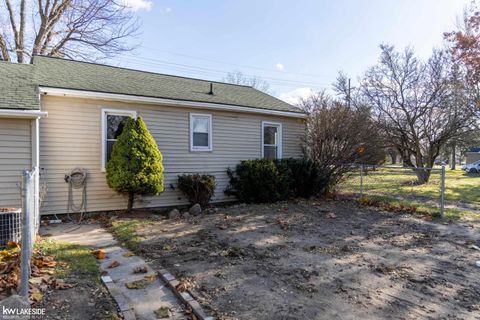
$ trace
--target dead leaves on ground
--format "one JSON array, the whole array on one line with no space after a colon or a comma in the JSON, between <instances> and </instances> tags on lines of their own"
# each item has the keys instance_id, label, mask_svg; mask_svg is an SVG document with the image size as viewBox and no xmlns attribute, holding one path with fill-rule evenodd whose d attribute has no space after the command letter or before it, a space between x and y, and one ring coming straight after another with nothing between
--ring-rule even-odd
<instances>
[{"instance_id":1,"label":"dead leaves on ground","mask_svg":"<svg viewBox=\"0 0 480 320\"><path fill-rule=\"evenodd\" d=\"M72 288L74 284L65 283L64 281L53 277L55 270L54 268L60 265L64 265L64 263L55 261L54 257L35 252L31 259L31 278L29 279L30 295L30 300L36 302L40 301L48 290L62 290ZM4 250L0 251L0 299L18 293L20 282L20 257L19 246L12 243L9 250Z\"/></svg>"},{"instance_id":2,"label":"dead leaves on ground","mask_svg":"<svg viewBox=\"0 0 480 320\"><path fill-rule=\"evenodd\" d=\"M142 279L130 282L129 282L125 284L128 289L142 289L144 288L156 280L156 275L147 275Z\"/></svg>"},{"instance_id":3,"label":"dead leaves on ground","mask_svg":"<svg viewBox=\"0 0 480 320\"><path fill-rule=\"evenodd\" d=\"M95 249L97 250L92 250L91 252L95 257L97 259L102 260L100 259L105 259L106 255L105 251L101 249Z\"/></svg>"},{"instance_id":4,"label":"dead leaves on ground","mask_svg":"<svg viewBox=\"0 0 480 320\"><path fill-rule=\"evenodd\" d=\"M160 308L154 311L154 312L158 319L163 319L172 317L173 315L172 311L167 307L160 307Z\"/></svg>"},{"instance_id":5,"label":"dead leaves on ground","mask_svg":"<svg viewBox=\"0 0 480 320\"><path fill-rule=\"evenodd\" d=\"M115 260L111 262L108 266L108 268L115 268L119 266L121 264L117 261Z\"/></svg>"},{"instance_id":6,"label":"dead leaves on ground","mask_svg":"<svg viewBox=\"0 0 480 320\"><path fill-rule=\"evenodd\" d=\"M337 217L338 216L334 213L332 212L328 212L325 214L325 218L328 219L336 219Z\"/></svg>"},{"instance_id":7,"label":"dead leaves on ground","mask_svg":"<svg viewBox=\"0 0 480 320\"><path fill-rule=\"evenodd\" d=\"M129 252L124 253L122 256L125 257L131 257L135 255L135 254L129 251Z\"/></svg>"},{"instance_id":8,"label":"dead leaves on ground","mask_svg":"<svg viewBox=\"0 0 480 320\"><path fill-rule=\"evenodd\" d=\"M194 288L195 284L194 280L189 278L184 278L179 281L179 284L176 285L175 288L178 292L185 292L190 290Z\"/></svg>"},{"instance_id":9,"label":"dead leaves on ground","mask_svg":"<svg viewBox=\"0 0 480 320\"><path fill-rule=\"evenodd\" d=\"M276 218L273 222L275 224L279 225L283 230L287 230L289 229L289 225L288 221L280 218Z\"/></svg>"},{"instance_id":10,"label":"dead leaves on ground","mask_svg":"<svg viewBox=\"0 0 480 320\"><path fill-rule=\"evenodd\" d=\"M138 266L133 269L133 273L137 274L140 273L146 273L148 272L148 268L145 266Z\"/></svg>"}]
</instances>

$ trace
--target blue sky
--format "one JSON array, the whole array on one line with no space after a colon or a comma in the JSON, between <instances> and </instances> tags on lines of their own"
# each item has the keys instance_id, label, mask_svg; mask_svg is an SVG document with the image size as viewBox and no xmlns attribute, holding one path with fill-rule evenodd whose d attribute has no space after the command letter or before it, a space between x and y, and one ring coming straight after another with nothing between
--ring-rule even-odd
<instances>
[{"instance_id":1,"label":"blue sky","mask_svg":"<svg viewBox=\"0 0 480 320\"><path fill-rule=\"evenodd\" d=\"M428 57L433 47L442 46L443 32L453 30L457 20L470 0L299 0L295 1L271 0L207 0L203 1L159 0L123 0L131 4L142 22L141 35L134 39L142 45L134 52L117 57L111 63L126 67L219 81L230 71L239 70L248 75L259 76L270 82L270 93L294 103L297 96L330 87L340 69L351 77L353 82L370 66L378 60L380 43L394 44L399 49L409 46L413 46L421 57Z\"/></svg>"}]
</instances>

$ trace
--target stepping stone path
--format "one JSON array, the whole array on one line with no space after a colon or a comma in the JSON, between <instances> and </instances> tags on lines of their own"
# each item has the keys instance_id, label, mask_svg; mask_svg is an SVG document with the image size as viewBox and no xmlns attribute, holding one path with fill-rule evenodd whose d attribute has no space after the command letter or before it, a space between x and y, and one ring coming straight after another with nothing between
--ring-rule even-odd
<instances>
[{"instance_id":1,"label":"stepping stone path","mask_svg":"<svg viewBox=\"0 0 480 320\"><path fill-rule=\"evenodd\" d=\"M183 313L183 306L172 292L163 282L158 276L156 272L151 269L142 258L134 255L132 256L130 251L117 246L105 248L106 258L101 260L101 269L103 281L118 304L120 309L124 315L125 319L159 319L154 312L162 308L168 308L173 314L166 319L188 319ZM133 271L139 267L146 267L146 273L134 273ZM118 266L111 268L108 267L116 261ZM126 284L137 288L129 289Z\"/></svg>"},{"instance_id":2,"label":"stepping stone path","mask_svg":"<svg viewBox=\"0 0 480 320\"><path fill-rule=\"evenodd\" d=\"M162 314L168 315L167 319L175 320L190 319L183 312L184 306L162 279L147 265L146 261L127 250L118 246L112 235L98 225L94 224L79 224L68 223L41 227L40 234L46 235L53 240L83 245L96 249L100 248L106 252L106 258L99 260L102 279L120 308L125 320L154 320L162 318ZM146 267L146 273L136 273L132 272L138 267ZM127 289L127 284L133 285L139 289ZM119 265L115 267L109 268L115 260ZM134 281L141 281L140 286Z\"/></svg>"}]
</instances>

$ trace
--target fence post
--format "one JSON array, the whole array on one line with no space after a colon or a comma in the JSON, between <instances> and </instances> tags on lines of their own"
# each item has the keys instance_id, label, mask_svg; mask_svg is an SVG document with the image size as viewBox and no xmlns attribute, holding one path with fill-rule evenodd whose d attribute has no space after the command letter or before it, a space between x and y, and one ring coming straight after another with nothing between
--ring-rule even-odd
<instances>
[{"instance_id":1,"label":"fence post","mask_svg":"<svg viewBox=\"0 0 480 320\"><path fill-rule=\"evenodd\" d=\"M360 200L363 199L363 172L364 168L363 163L360 167Z\"/></svg>"},{"instance_id":2,"label":"fence post","mask_svg":"<svg viewBox=\"0 0 480 320\"><path fill-rule=\"evenodd\" d=\"M22 192L23 196L22 201L22 230L21 253L21 276L20 295L28 298L29 292L30 262L33 240L32 229L32 221L33 215L32 209L33 183L34 172L32 171L24 170L22 177Z\"/></svg>"},{"instance_id":3,"label":"fence post","mask_svg":"<svg viewBox=\"0 0 480 320\"><path fill-rule=\"evenodd\" d=\"M441 183L440 202L440 217L443 218L444 218L445 203L445 178L446 174L445 165L442 165L441 172Z\"/></svg>"}]
</instances>

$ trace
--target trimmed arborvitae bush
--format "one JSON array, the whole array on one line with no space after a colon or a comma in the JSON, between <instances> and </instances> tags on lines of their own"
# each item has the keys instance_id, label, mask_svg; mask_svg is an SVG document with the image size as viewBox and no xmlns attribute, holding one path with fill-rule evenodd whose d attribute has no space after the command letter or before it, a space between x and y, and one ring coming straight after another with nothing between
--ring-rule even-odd
<instances>
[{"instance_id":1,"label":"trimmed arborvitae bush","mask_svg":"<svg viewBox=\"0 0 480 320\"><path fill-rule=\"evenodd\" d=\"M191 204L199 204L203 207L207 205L210 201L215 191L216 184L216 180L215 176L211 175L191 174L186 174L178 176L178 186L179 188L187 198Z\"/></svg>"},{"instance_id":2,"label":"trimmed arborvitae bush","mask_svg":"<svg viewBox=\"0 0 480 320\"><path fill-rule=\"evenodd\" d=\"M162 155L153 137L148 130L146 125L140 116L136 120L132 118L128 119L122 132L113 146L110 160L108 162L106 168L106 177L108 185L117 192L128 194L128 204L127 208L130 212L133 206L133 202L135 194L149 194L156 195L164 192L164 183L162 159Z\"/></svg>"},{"instance_id":3,"label":"trimmed arborvitae bush","mask_svg":"<svg viewBox=\"0 0 480 320\"><path fill-rule=\"evenodd\" d=\"M291 195L289 188L291 175L287 166L278 167L274 161L267 159L257 159L255 160L246 160L237 165L234 172L228 168L227 173L230 179L230 185L225 192L228 195L235 195L241 201L249 203L256 202L260 203L269 202L273 202L286 199Z\"/></svg>"}]
</instances>

